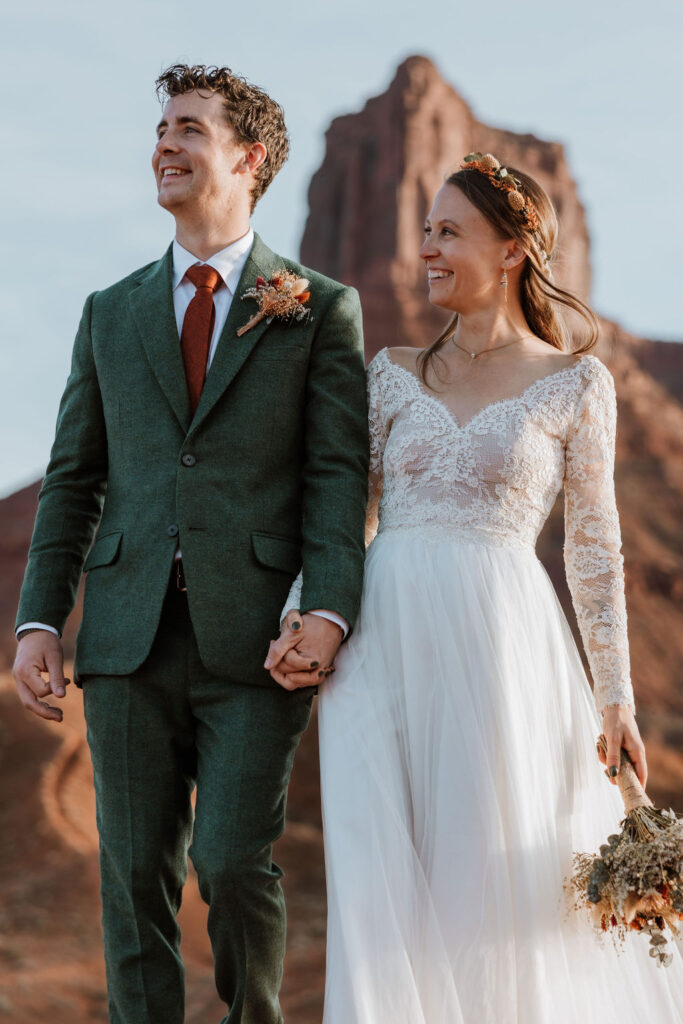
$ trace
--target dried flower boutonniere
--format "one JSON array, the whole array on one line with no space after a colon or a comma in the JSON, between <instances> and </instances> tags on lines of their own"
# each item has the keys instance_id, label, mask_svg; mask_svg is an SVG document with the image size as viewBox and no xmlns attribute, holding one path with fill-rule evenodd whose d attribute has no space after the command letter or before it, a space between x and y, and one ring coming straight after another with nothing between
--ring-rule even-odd
<instances>
[{"instance_id":1,"label":"dried flower boutonniere","mask_svg":"<svg viewBox=\"0 0 683 1024\"><path fill-rule=\"evenodd\" d=\"M268 282L262 277L258 277L255 287L250 288L242 295L242 299L255 299L260 307L247 323L236 331L239 338L266 317L268 323L276 317L286 322L293 320L302 321L310 317L310 309L303 306L311 296L308 290L309 281L285 270L278 270Z\"/></svg>"}]
</instances>

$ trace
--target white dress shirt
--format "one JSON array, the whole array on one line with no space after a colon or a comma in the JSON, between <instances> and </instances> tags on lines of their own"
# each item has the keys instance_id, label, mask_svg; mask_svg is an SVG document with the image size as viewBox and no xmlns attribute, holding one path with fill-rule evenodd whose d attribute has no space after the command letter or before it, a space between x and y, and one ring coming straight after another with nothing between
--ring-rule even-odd
<instances>
[{"instance_id":1,"label":"white dress shirt","mask_svg":"<svg viewBox=\"0 0 683 1024\"><path fill-rule=\"evenodd\" d=\"M223 329L245 264L253 245L254 233L251 227L246 235L215 254L207 261L199 260L175 239L173 243L173 273L172 280L174 309L179 339L182 332L182 326L187 308L197 289L186 276L187 269L195 265L208 265L218 272L222 280L214 294L215 322L209 349L207 364L207 372L213 360L221 333Z\"/></svg>"},{"instance_id":2,"label":"white dress shirt","mask_svg":"<svg viewBox=\"0 0 683 1024\"><path fill-rule=\"evenodd\" d=\"M207 372L210 367L244 267L254 242L254 233L251 226L246 234L212 256L206 261L200 260L174 239L172 248L173 266L172 284L174 309L179 339L182 332L183 321L189 304L197 289L185 275L191 266L208 264L221 275L222 282L214 293L215 320L207 362ZM346 637L350 628L345 619L336 613L325 610L316 610L311 613L325 618L339 626ZM46 630L58 636L58 630L46 624L37 622L29 622L18 626L16 633L29 628ZM177 560L182 556L178 549Z\"/></svg>"}]
</instances>

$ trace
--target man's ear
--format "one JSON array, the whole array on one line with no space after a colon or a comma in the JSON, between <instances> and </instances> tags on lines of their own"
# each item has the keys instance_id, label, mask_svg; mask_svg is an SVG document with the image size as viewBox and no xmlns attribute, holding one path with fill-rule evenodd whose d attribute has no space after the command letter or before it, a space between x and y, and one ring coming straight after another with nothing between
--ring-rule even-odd
<instances>
[{"instance_id":1,"label":"man's ear","mask_svg":"<svg viewBox=\"0 0 683 1024\"><path fill-rule=\"evenodd\" d=\"M258 141L249 146L249 148L245 150L237 168L238 173L245 173L249 172L254 173L259 166L264 162L268 154L266 146Z\"/></svg>"}]
</instances>

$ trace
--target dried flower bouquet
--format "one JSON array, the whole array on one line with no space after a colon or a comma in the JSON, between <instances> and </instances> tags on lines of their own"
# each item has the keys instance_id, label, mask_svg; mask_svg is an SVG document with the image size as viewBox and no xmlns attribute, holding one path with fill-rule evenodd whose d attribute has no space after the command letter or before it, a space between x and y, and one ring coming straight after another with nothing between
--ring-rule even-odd
<instances>
[{"instance_id":1,"label":"dried flower bouquet","mask_svg":"<svg viewBox=\"0 0 683 1024\"><path fill-rule=\"evenodd\" d=\"M639 782L628 754L622 749L617 783L624 801L626 813L620 833L609 836L598 854L574 853L574 872L567 884L576 911L588 911L597 930L611 933L616 940L623 940L629 931L644 932L650 936L650 954L660 967L670 965L674 956L667 951L666 930L678 937L683 916L683 819L672 810L656 809ZM597 748L606 753L606 740L601 735Z\"/></svg>"}]
</instances>

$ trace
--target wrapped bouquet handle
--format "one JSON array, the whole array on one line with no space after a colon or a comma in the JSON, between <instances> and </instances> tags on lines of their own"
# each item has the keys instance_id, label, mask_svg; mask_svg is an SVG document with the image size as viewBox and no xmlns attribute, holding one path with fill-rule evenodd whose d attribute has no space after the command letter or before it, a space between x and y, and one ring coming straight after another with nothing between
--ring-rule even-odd
<instances>
[{"instance_id":1,"label":"wrapped bouquet handle","mask_svg":"<svg viewBox=\"0 0 683 1024\"><path fill-rule=\"evenodd\" d=\"M616 782L621 794L627 814L635 809L643 807L652 807L653 803L647 795L638 778L632 761L627 751L622 747L620 753L620 762L619 771L616 777ZM604 735L600 735L597 744L598 751L607 756L607 741Z\"/></svg>"}]
</instances>

